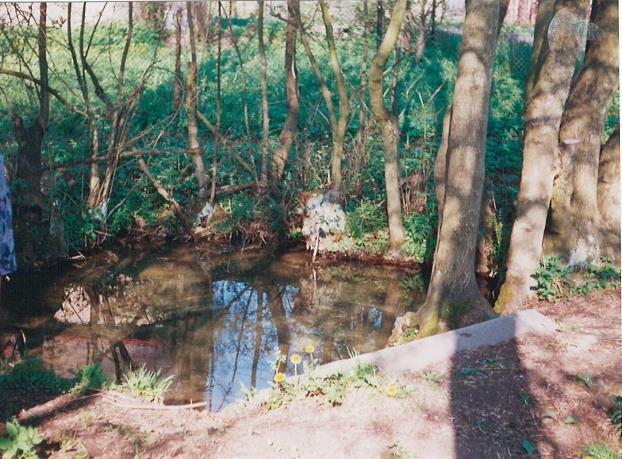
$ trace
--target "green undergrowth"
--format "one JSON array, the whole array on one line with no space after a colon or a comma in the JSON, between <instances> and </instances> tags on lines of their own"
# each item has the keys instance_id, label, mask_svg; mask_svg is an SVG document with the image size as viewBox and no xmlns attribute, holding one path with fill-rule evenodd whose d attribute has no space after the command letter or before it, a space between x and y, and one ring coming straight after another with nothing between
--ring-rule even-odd
<instances>
[{"instance_id":1,"label":"green undergrowth","mask_svg":"<svg viewBox=\"0 0 622 459\"><path fill-rule=\"evenodd\" d=\"M603 258L599 264L590 264L574 268L563 264L559 257L550 256L544 258L534 277L537 282L536 291L539 299L554 302L580 295L585 295L592 292L616 288L620 287L620 268L612 263L610 259Z\"/></svg>"},{"instance_id":2,"label":"green undergrowth","mask_svg":"<svg viewBox=\"0 0 622 459\"><path fill-rule=\"evenodd\" d=\"M24 426L21 425L16 421L6 423L7 438L0 438L0 451L2 451L2 459L36 459L40 457L36 449L37 445L41 444L43 440L37 428Z\"/></svg>"},{"instance_id":3,"label":"green undergrowth","mask_svg":"<svg viewBox=\"0 0 622 459\"><path fill-rule=\"evenodd\" d=\"M619 451L615 451L605 444L603 443L596 443L594 444L590 444L585 447L582 452L582 459L621 459L622 455Z\"/></svg>"},{"instance_id":4,"label":"green undergrowth","mask_svg":"<svg viewBox=\"0 0 622 459\"><path fill-rule=\"evenodd\" d=\"M366 389L392 398L405 398L409 396L410 392L409 388L400 382L389 378L372 365L366 364L358 364L356 368L345 372L340 372L326 376L318 375L313 364L307 365L305 361L305 374L299 378L287 380L280 380L278 372L266 405L270 409L276 409L294 401L308 397L317 397L324 403L330 406L341 405L348 393L358 389Z\"/></svg>"},{"instance_id":5,"label":"green undergrowth","mask_svg":"<svg viewBox=\"0 0 622 459\"><path fill-rule=\"evenodd\" d=\"M106 388L114 391L126 393L131 395L151 402L162 403L173 381L173 376L161 377L159 371L153 371L147 370L144 366L139 368L130 370L124 374L124 379L122 383L118 384L113 383L106 385Z\"/></svg>"},{"instance_id":6,"label":"green undergrowth","mask_svg":"<svg viewBox=\"0 0 622 459\"><path fill-rule=\"evenodd\" d=\"M33 394L54 396L66 393L78 396L88 391L102 387L105 381L103 372L99 364L88 365L74 372L74 376L70 378L64 378L59 376L51 370L45 368L43 363L40 359L28 358L13 365L4 365L0 370L0 401L5 402L0 404L0 417L8 418L23 406L25 400L30 400Z\"/></svg>"}]
</instances>

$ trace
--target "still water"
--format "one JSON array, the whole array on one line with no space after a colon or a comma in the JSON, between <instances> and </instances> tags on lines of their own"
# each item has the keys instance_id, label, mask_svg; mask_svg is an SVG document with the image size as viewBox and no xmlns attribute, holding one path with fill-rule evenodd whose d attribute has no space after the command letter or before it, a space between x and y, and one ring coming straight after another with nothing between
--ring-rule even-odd
<instances>
[{"instance_id":1,"label":"still water","mask_svg":"<svg viewBox=\"0 0 622 459\"><path fill-rule=\"evenodd\" d=\"M309 254L294 251L278 255L236 253L224 255L190 246L180 246L124 255L103 253L70 267L5 284L0 315L0 351L10 353L10 343L25 336L25 349L59 374L68 377L74 369L99 361L111 379L121 379L126 368L144 366L175 378L168 397L170 402L205 400L208 408L214 412L241 396L243 388L267 388L274 375L277 357L300 353L306 361L312 357L304 352L306 345L314 346L313 358L320 364L385 347L396 316L416 307L423 299L423 281L418 273L409 269L346 263L323 266L311 265ZM288 358L279 369L293 375L295 369Z\"/></svg>"}]
</instances>

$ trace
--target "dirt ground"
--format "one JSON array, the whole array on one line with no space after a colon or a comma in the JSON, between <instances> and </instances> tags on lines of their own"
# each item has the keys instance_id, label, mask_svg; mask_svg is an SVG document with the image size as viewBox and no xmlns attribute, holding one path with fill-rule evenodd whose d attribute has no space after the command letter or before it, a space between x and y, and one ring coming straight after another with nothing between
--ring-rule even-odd
<instances>
[{"instance_id":1,"label":"dirt ground","mask_svg":"<svg viewBox=\"0 0 622 459\"><path fill-rule=\"evenodd\" d=\"M439 364L423 373L401 376L400 381L412 389L407 398L392 398L378 391L358 389L349 393L341 406L330 407L322 397L302 399L272 411L257 401L236 404L215 415L188 409L136 409L139 402L128 399L115 400L103 395L80 400L54 416L39 421L39 427L46 440L45 453L54 457L88 457L125 458L139 457L230 458L239 457L380 458L385 457L454 458L534 457L577 458L586 444L601 442L618 451L622 445L608 418L607 403L611 393L622 393L620 321L620 290L593 294L554 304L533 301L524 308L534 308L558 321L559 329L553 337L530 336L500 345L460 354L452 361Z\"/></svg>"}]
</instances>

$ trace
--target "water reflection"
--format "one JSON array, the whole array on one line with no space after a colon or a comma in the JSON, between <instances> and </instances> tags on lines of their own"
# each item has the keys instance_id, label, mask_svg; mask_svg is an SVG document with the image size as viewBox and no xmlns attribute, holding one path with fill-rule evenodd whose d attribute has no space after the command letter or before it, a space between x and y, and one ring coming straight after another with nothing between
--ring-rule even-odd
<instances>
[{"instance_id":1,"label":"water reflection","mask_svg":"<svg viewBox=\"0 0 622 459\"><path fill-rule=\"evenodd\" d=\"M274 376L277 355L288 356L295 352L303 354L306 344L314 345L314 357L322 363L347 357L352 352L366 352L384 347L396 316L422 299L422 293L404 288L417 283L405 282L417 274L403 269L345 264L337 266L311 267L305 254L290 253L270 260L260 256L208 256L185 246L167 251L111 261L95 260L80 268L65 273L49 283L21 291L20 295L33 295L41 301L38 313L12 317L24 330L32 352L58 373L69 376L72 369L99 361L106 373L118 379L128 367L142 366L176 376L169 396L176 401L205 400L210 410L218 410L239 396L242 387L267 387ZM293 374L294 369L288 358L278 370Z\"/></svg>"}]
</instances>

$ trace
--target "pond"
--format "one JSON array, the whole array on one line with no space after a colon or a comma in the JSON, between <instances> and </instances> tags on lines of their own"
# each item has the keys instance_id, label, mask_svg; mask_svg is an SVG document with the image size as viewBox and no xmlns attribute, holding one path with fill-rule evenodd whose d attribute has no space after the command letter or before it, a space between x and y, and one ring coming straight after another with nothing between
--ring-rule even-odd
<instances>
[{"instance_id":1,"label":"pond","mask_svg":"<svg viewBox=\"0 0 622 459\"><path fill-rule=\"evenodd\" d=\"M293 251L276 255L238 252L226 254L186 245L126 254L103 252L73 266L14 281L3 293L3 305L0 309L0 343L6 356L13 348L10 342L23 342L30 355L41 358L47 366L62 376L72 376L71 370L99 361L109 378L120 380L126 368L142 366L175 377L167 401L176 403L205 400L208 410L216 411L241 396L244 389L269 387L274 375L278 356L302 355L306 362L312 358L320 364L385 347L396 316L416 307L424 298L422 276L413 269L340 262L328 265L312 265L308 253ZM299 370L288 359L278 369L290 375ZM313 354L305 353L307 345L313 346Z\"/></svg>"}]
</instances>

